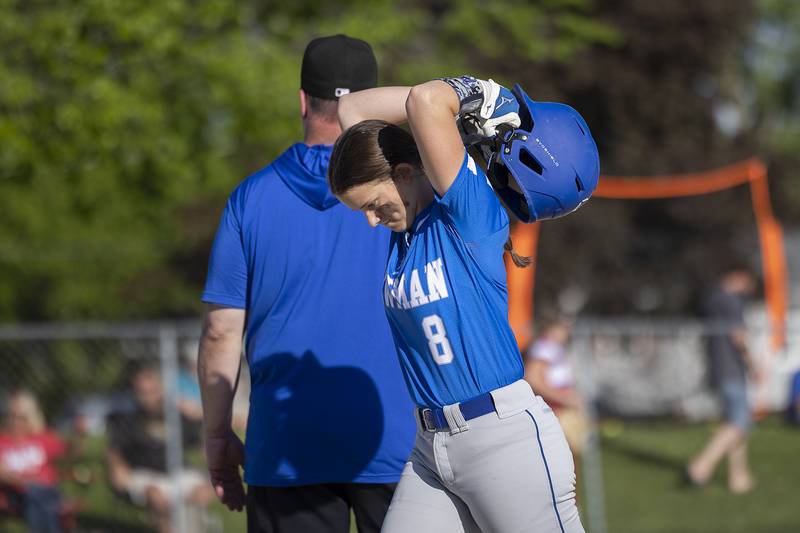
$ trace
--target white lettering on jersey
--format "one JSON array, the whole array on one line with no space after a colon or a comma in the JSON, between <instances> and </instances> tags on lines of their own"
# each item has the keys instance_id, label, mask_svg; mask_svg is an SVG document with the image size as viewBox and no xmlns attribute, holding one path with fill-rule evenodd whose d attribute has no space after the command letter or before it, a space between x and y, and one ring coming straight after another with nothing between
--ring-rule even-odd
<instances>
[{"instance_id":1,"label":"white lettering on jersey","mask_svg":"<svg viewBox=\"0 0 800 533\"><path fill-rule=\"evenodd\" d=\"M399 307L407 310L410 306L406 293L405 288L405 273L400 277L396 291L396 300Z\"/></svg>"},{"instance_id":2,"label":"white lettering on jersey","mask_svg":"<svg viewBox=\"0 0 800 533\"><path fill-rule=\"evenodd\" d=\"M424 268L427 287L427 293L421 282L420 275L417 269L412 270L408 290L406 292L406 277L404 273L397 281L388 274L384 286L384 306L392 308L407 309L414 308L445 298L449 296L446 284L444 267L440 257L426 264Z\"/></svg>"},{"instance_id":3,"label":"white lettering on jersey","mask_svg":"<svg viewBox=\"0 0 800 533\"><path fill-rule=\"evenodd\" d=\"M427 281L429 297L428 298L431 302L448 297L448 293L445 280L443 264L441 258L436 259L425 266L425 270Z\"/></svg>"},{"instance_id":4,"label":"white lettering on jersey","mask_svg":"<svg viewBox=\"0 0 800 533\"><path fill-rule=\"evenodd\" d=\"M410 303L411 307L416 307L428 303L428 298L424 292L422 287L417 268L412 271L409 289L410 297Z\"/></svg>"}]
</instances>

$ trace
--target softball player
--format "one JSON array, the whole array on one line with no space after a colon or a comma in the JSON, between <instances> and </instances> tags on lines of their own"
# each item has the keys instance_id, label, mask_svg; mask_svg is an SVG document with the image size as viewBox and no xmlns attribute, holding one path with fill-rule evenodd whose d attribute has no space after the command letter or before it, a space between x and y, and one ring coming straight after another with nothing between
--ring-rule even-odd
<instances>
[{"instance_id":1,"label":"softball player","mask_svg":"<svg viewBox=\"0 0 800 533\"><path fill-rule=\"evenodd\" d=\"M510 250L509 220L485 173L465 151L462 136L491 142L500 129L505 131L490 155L489 169L493 184L510 209L524 221L566 214L588 198L598 179L597 151L582 118L565 105L533 103L517 86L516 95L493 82L464 77L435 80L418 86L375 88L341 98L338 117L347 130L335 144L329 167L330 190L345 204L364 213L371 225L383 224L392 230L383 299L407 385L417 406L418 434L381 531L426 533L459 531L514 532L583 532L575 503L573 462L565 437L552 411L524 380L520 354L508 321L503 249ZM408 121L414 137L396 125ZM523 264L525 259L513 254L516 263ZM460 116L461 134L454 119Z\"/></svg>"}]
</instances>

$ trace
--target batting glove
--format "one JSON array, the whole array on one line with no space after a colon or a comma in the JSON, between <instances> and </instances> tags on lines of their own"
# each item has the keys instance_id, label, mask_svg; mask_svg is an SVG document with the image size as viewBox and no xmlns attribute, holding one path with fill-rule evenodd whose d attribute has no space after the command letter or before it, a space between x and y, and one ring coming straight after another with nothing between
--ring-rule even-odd
<instances>
[{"instance_id":1,"label":"batting glove","mask_svg":"<svg viewBox=\"0 0 800 533\"><path fill-rule=\"evenodd\" d=\"M463 143L470 145L495 136L500 129L517 129L521 123L519 115L519 104L511 91L491 80L482 80L469 76L463 76L455 78L439 78L451 86L459 97L460 107L457 120Z\"/></svg>"}]
</instances>

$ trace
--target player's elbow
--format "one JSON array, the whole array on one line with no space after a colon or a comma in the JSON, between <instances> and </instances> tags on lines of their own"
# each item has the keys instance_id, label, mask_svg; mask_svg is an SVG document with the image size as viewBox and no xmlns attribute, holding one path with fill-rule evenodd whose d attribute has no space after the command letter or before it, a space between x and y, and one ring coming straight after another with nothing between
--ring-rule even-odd
<instances>
[{"instance_id":1,"label":"player's elbow","mask_svg":"<svg viewBox=\"0 0 800 533\"><path fill-rule=\"evenodd\" d=\"M405 104L407 114L410 120L415 116L427 113L431 110L443 105L443 100L437 86L432 81L412 87L410 90Z\"/></svg>"},{"instance_id":2,"label":"player's elbow","mask_svg":"<svg viewBox=\"0 0 800 533\"><path fill-rule=\"evenodd\" d=\"M415 85L410 90L406 102L406 108L412 108L430 106L434 104L435 100L435 94L428 82L423 84Z\"/></svg>"}]
</instances>

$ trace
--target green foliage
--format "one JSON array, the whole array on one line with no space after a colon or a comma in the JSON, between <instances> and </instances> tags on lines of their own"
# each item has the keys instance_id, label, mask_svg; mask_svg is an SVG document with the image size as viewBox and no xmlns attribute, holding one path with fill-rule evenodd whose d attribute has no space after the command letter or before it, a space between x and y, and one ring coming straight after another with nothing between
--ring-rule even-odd
<instances>
[{"instance_id":1,"label":"green foliage","mask_svg":"<svg viewBox=\"0 0 800 533\"><path fill-rule=\"evenodd\" d=\"M760 139L775 170L781 174L785 174L781 189L783 199L778 208L794 216L800 215L797 205L800 200L800 178L795 171L800 161L800 80L800 3L786 0L761 0L758 4L760 16L753 33L753 41L748 55L746 74L750 82L751 101L758 119Z\"/></svg>"},{"instance_id":2,"label":"green foliage","mask_svg":"<svg viewBox=\"0 0 800 533\"><path fill-rule=\"evenodd\" d=\"M452 43L471 41L483 56L493 59L512 57L520 61L569 60L574 54L595 44L615 45L619 43L620 35L612 27L591 17L590 2L583 0L543 2L536 4L522 0L508 0L500 2L475 2L471 0L457 0L451 14L445 20L443 30Z\"/></svg>"},{"instance_id":3,"label":"green foliage","mask_svg":"<svg viewBox=\"0 0 800 533\"><path fill-rule=\"evenodd\" d=\"M154 291L182 285L180 278L159 274L173 253L191 244L196 237L181 232L178 209L231 186L231 159L237 155L236 136L252 137L254 122L287 107L273 98L271 109L260 105L260 97L247 82L238 83L237 69L260 69L272 51L265 44L247 43L240 32L232 32L240 15L225 2L205 2L197 9L185 2L120 3L89 1L79 2L5 4L2 14L6 29L0 35L3 53L0 76L14 80L0 97L3 120L0 141L4 145L2 167L2 279L3 287L0 316L63 317L135 314L138 288L143 285ZM178 291L166 291L169 297L156 304L164 311L187 306L190 300ZM291 66L273 60L275 70ZM265 131L260 131L277 137L281 128Z\"/></svg>"},{"instance_id":4,"label":"green foliage","mask_svg":"<svg viewBox=\"0 0 800 533\"><path fill-rule=\"evenodd\" d=\"M520 1L482 3L459 0L451 3L354 0L334 3L305 0L278 3L179 0L127 2L116 0L0 0L0 193L0 320L164 316L196 313L209 247L226 194L248 173L260 167L301 136L297 102L300 60L305 44L314 36L343 32L369 40L377 50L383 83L411 83L435 76L476 69L492 73L491 63L478 64L479 58L498 59L508 52L523 60L562 60L595 42L615 42L616 33L591 18L591 5L585 0L550 0L535 7Z\"/></svg>"}]
</instances>

